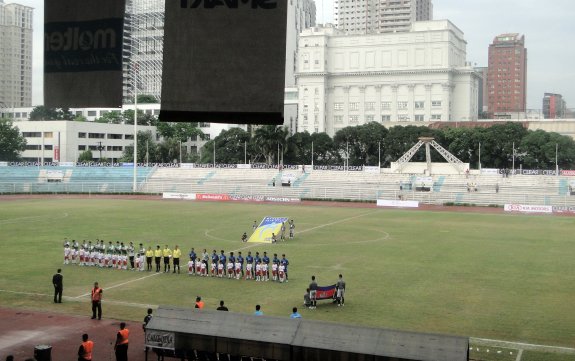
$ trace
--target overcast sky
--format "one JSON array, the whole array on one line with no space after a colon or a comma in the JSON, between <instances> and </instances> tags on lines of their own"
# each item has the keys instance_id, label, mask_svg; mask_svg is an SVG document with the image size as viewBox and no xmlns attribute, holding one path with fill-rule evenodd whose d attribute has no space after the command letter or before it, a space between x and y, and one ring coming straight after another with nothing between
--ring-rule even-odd
<instances>
[{"instance_id":1,"label":"overcast sky","mask_svg":"<svg viewBox=\"0 0 575 361\"><path fill-rule=\"evenodd\" d=\"M467 60L480 66L487 66L488 46L496 35L504 33L515 32L524 34L528 51L527 99L528 108L541 109L543 92L559 93L563 95L568 107L575 108L575 0L433 0L434 10L434 19L448 19L463 31L468 44L467 49ZM42 90L43 14L44 0L5 0L6 4L13 2L34 7L34 44L33 105L42 104ZM318 23L333 22L333 5L335 0L316 0Z\"/></svg>"}]
</instances>

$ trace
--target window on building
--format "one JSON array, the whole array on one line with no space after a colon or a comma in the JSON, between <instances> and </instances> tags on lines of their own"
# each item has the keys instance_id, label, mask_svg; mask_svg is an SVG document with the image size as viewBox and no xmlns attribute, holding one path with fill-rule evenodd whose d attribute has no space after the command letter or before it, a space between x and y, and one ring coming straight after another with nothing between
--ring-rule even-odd
<instances>
[{"instance_id":1,"label":"window on building","mask_svg":"<svg viewBox=\"0 0 575 361\"><path fill-rule=\"evenodd\" d=\"M208 128L210 127L210 123L201 122L200 124L199 122L199 127L202 128Z\"/></svg>"},{"instance_id":2,"label":"window on building","mask_svg":"<svg viewBox=\"0 0 575 361\"><path fill-rule=\"evenodd\" d=\"M350 103L349 104L349 110L354 111L360 110L359 109L359 102L352 102Z\"/></svg>"},{"instance_id":3,"label":"window on building","mask_svg":"<svg viewBox=\"0 0 575 361\"><path fill-rule=\"evenodd\" d=\"M22 133L23 137L28 138L40 138L42 136L41 132L24 132Z\"/></svg>"},{"instance_id":4,"label":"window on building","mask_svg":"<svg viewBox=\"0 0 575 361\"><path fill-rule=\"evenodd\" d=\"M373 122L374 120L374 115L370 114L371 115L366 115L365 118L366 122Z\"/></svg>"},{"instance_id":5,"label":"window on building","mask_svg":"<svg viewBox=\"0 0 575 361\"><path fill-rule=\"evenodd\" d=\"M365 110L367 111L371 111L375 110L375 102L366 102L365 105Z\"/></svg>"},{"instance_id":6,"label":"window on building","mask_svg":"<svg viewBox=\"0 0 575 361\"><path fill-rule=\"evenodd\" d=\"M78 138L86 138L86 133L84 132L79 132L78 134Z\"/></svg>"},{"instance_id":7,"label":"window on building","mask_svg":"<svg viewBox=\"0 0 575 361\"><path fill-rule=\"evenodd\" d=\"M389 115L382 115L381 119L383 123L384 122L388 122L391 121L391 116Z\"/></svg>"},{"instance_id":8,"label":"window on building","mask_svg":"<svg viewBox=\"0 0 575 361\"><path fill-rule=\"evenodd\" d=\"M53 150L53 145L44 145L44 149L47 150Z\"/></svg>"},{"instance_id":9,"label":"window on building","mask_svg":"<svg viewBox=\"0 0 575 361\"><path fill-rule=\"evenodd\" d=\"M340 102L336 102L338 103L334 103L334 110L339 111L343 110L344 106L344 103Z\"/></svg>"},{"instance_id":10,"label":"window on building","mask_svg":"<svg viewBox=\"0 0 575 361\"><path fill-rule=\"evenodd\" d=\"M432 120L441 120L442 117L441 114L432 114L431 117Z\"/></svg>"},{"instance_id":11,"label":"window on building","mask_svg":"<svg viewBox=\"0 0 575 361\"><path fill-rule=\"evenodd\" d=\"M391 109L391 102L386 101L381 103L381 108L384 109Z\"/></svg>"},{"instance_id":12,"label":"window on building","mask_svg":"<svg viewBox=\"0 0 575 361\"><path fill-rule=\"evenodd\" d=\"M105 137L105 133L88 133L88 138L93 139L104 139Z\"/></svg>"},{"instance_id":13,"label":"window on building","mask_svg":"<svg viewBox=\"0 0 575 361\"><path fill-rule=\"evenodd\" d=\"M197 154L198 152L198 147L196 146L191 146L190 149L191 154Z\"/></svg>"},{"instance_id":14,"label":"window on building","mask_svg":"<svg viewBox=\"0 0 575 361\"><path fill-rule=\"evenodd\" d=\"M134 138L132 134L125 134L124 137L125 140L133 140Z\"/></svg>"},{"instance_id":15,"label":"window on building","mask_svg":"<svg viewBox=\"0 0 575 361\"><path fill-rule=\"evenodd\" d=\"M415 101L414 106L415 109L424 109L425 107L425 102L423 101Z\"/></svg>"},{"instance_id":16,"label":"window on building","mask_svg":"<svg viewBox=\"0 0 575 361\"><path fill-rule=\"evenodd\" d=\"M398 115L398 121L403 122L409 121L409 119L410 119L408 115L402 114L400 115Z\"/></svg>"},{"instance_id":17,"label":"window on building","mask_svg":"<svg viewBox=\"0 0 575 361\"><path fill-rule=\"evenodd\" d=\"M41 150L41 145L34 145L28 144L25 146L25 150Z\"/></svg>"},{"instance_id":18,"label":"window on building","mask_svg":"<svg viewBox=\"0 0 575 361\"><path fill-rule=\"evenodd\" d=\"M204 134L201 136L202 140L207 141L209 141L211 138L210 134Z\"/></svg>"},{"instance_id":19,"label":"window on building","mask_svg":"<svg viewBox=\"0 0 575 361\"><path fill-rule=\"evenodd\" d=\"M431 103L432 107L441 107L442 105L442 101L432 101Z\"/></svg>"},{"instance_id":20,"label":"window on building","mask_svg":"<svg viewBox=\"0 0 575 361\"><path fill-rule=\"evenodd\" d=\"M343 116L339 115L335 115L337 116L334 116L334 123L337 124L342 124L343 122Z\"/></svg>"},{"instance_id":21,"label":"window on building","mask_svg":"<svg viewBox=\"0 0 575 361\"><path fill-rule=\"evenodd\" d=\"M79 145L78 148L79 151L84 151L86 150L86 146L84 145Z\"/></svg>"},{"instance_id":22,"label":"window on building","mask_svg":"<svg viewBox=\"0 0 575 361\"><path fill-rule=\"evenodd\" d=\"M92 151L96 151L98 150L98 146L94 145L90 145L89 147L88 145L88 149Z\"/></svg>"},{"instance_id":23,"label":"window on building","mask_svg":"<svg viewBox=\"0 0 575 361\"><path fill-rule=\"evenodd\" d=\"M122 139L122 134L109 134L111 133L107 134L107 139Z\"/></svg>"},{"instance_id":24,"label":"window on building","mask_svg":"<svg viewBox=\"0 0 575 361\"><path fill-rule=\"evenodd\" d=\"M397 108L400 109L407 109L408 103L409 102L402 101L398 101L397 104Z\"/></svg>"},{"instance_id":25,"label":"window on building","mask_svg":"<svg viewBox=\"0 0 575 361\"><path fill-rule=\"evenodd\" d=\"M97 111L89 111L87 112L88 116L89 117L93 117L97 116Z\"/></svg>"},{"instance_id":26,"label":"window on building","mask_svg":"<svg viewBox=\"0 0 575 361\"><path fill-rule=\"evenodd\" d=\"M44 132L44 138L53 138L53 132Z\"/></svg>"},{"instance_id":27,"label":"window on building","mask_svg":"<svg viewBox=\"0 0 575 361\"><path fill-rule=\"evenodd\" d=\"M359 121L359 115L350 115L349 117L349 121L350 125L352 123L358 123Z\"/></svg>"},{"instance_id":28,"label":"window on building","mask_svg":"<svg viewBox=\"0 0 575 361\"><path fill-rule=\"evenodd\" d=\"M414 116L415 120L415 121L419 121L423 122L424 120L424 115L418 114L417 114Z\"/></svg>"}]
</instances>

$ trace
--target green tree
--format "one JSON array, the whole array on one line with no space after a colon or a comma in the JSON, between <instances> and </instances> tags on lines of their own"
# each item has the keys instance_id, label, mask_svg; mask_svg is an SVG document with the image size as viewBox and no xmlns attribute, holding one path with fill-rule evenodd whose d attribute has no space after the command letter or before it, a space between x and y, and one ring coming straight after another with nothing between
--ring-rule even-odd
<instances>
[{"instance_id":1,"label":"green tree","mask_svg":"<svg viewBox=\"0 0 575 361\"><path fill-rule=\"evenodd\" d=\"M165 139L157 145L157 154L156 161L163 163L179 163L180 155L183 158L182 150L180 141L174 138Z\"/></svg>"},{"instance_id":2,"label":"green tree","mask_svg":"<svg viewBox=\"0 0 575 361\"><path fill-rule=\"evenodd\" d=\"M463 162L468 163L474 168L479 166L479 144L482 143L482 148L484 145L485 132L483 128L448 128L443 130L444 142L443 146L451 153Z\"/></svg>"},{"instance_id":3,"label":"green tree","mask_svg":"<svg viewBox=\"0 0 575 361\"><path fill-rule=\"evenodd\" d=\"M503 124L497 124L489 128L485 129L485 132L482 143L482 153L481 155L482 161L487 167L500 168L511 168L513 161L513 143L515 147L516 154L525 152L520 147L521 140L529 133L522 123L508 122ZM516 157L516 162L519 160Z\"/></svg>"},{"instance_id":4,"label":"green tree","mask_svg":"<svg viewBox=\"0 0 575 361\"><path fill-rule=\"evenodd\" d=\"M35 106L30 113L30 120L32 121L57 120L61 119L61 113L56 109L43 106Z\"/></svg>"},{"instance_id":5,"label":"green tree","mask_svg":"<svg viewBox=\"0 0 575 361\"><path fill-rule=\"evenodd\" d=\"M146 113L142 110L138 110L137 120L139 125L148 126L152 125L156 125L157 119L154 115ZM134 110L130 109L123 111L122 116L124 124L133 125L134 123Z\"/></svg>"},{"instance_id":6,"label":"green tree","mask_svg":"<svg viewBox=\"0 0 575 361\"><path fill-rule=\"evenodd\" d=\"M203 136L203 132L198 127L198 123L176 122L158 122L156 123L158 133L164 138L173 138L183 142L186 142L191 139L195 139L199 136Z\"/></svg>"},{"instance_id":7,"label":"green tree","mask_svg":"<svg viewBox=\"0 0 575 361\"><path fill-rule=\"evenodd\" d=\"M141 94L137 96L137 99L139 104L153 104L158 103L158 101L156 97L152 95L146 94Z\"/></svg>"},{"instance_id":8,"label":"green tree","mask_svg":"<svg viewBox=\"0 0 575 361\"><path fill-rule=\"evenodd\" d=\"M138 141L137 163L144 163L149 162L151 163L159 161L158 152L158 147L156 143L153 138L151 131L138 131L138 136L137 143ZM121 162L133 162L133 151L134 147L133 144L125 147L121 158L120 159Z\"/></svg>"},{"instance_id":9,"label":"green tree","mask_svg":"<svg viewBox=\"0 0 575 361\"><path fill-rule=\"evenodd\" d=\"M93 161L93 155L91 150L87 150L81 153L80 154L78 158L78 162L89 162Z\"/></svg>"},{"instance_id":10,"label":"green tree","mask_svg":"<svg viewBox=\"0 0 575 361\"><path fill-rule=\"evenodd\" d=\"M12 119L0 118L0 160L5 161L14 161L20 159L20 152L24 151L26 147L26 139L22 135L17 127L13 125Z\"/></svg>"},{"instance_id":11,"label":"green tree","mask_svg":"<svg viewBox=\"0 0 575 361\"><path fill-rule=\"evenodd\" d=\"M119 111L109 111L104 114L99 118L96 119L96 122L101 123L116 124L120 124L124 121L124 117L123 117L121 112Z\"/></svg>"},{"instance_id":12,"label":"green tree","mask_svg":"<svg viewBox=\"0 0 575 361\"><path fill-rule=\"evenodd\" d=\"M222 131L214 140L216 148L216 159L218 163L235 164L244 164L244 156L247 151L247 146L250 142L251 138L249 133L240 128L230 128L232 129ZM212 152L213 154L213 147Z\"/></svg>"}]
</instances>

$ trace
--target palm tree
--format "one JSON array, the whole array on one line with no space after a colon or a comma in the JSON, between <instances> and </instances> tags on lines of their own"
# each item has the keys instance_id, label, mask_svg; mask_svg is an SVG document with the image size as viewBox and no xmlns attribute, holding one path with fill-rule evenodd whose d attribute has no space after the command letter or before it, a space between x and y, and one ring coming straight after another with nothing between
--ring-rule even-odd
<instances>
[{"instance_id":1,"label":"palm tree","mask_svg":"<svg viewBox=\"0 0 575 361\"><path fill-rule=\"evenodd\" d=\"M276 155L279 147L282 153L284 152L287 137L289 132L288 132L287 128L273 125L264 125L255 130L254 141L258 151L266 160L266 164L272 164L274 159L274 155Z\"/></svg>"}]
</instances>

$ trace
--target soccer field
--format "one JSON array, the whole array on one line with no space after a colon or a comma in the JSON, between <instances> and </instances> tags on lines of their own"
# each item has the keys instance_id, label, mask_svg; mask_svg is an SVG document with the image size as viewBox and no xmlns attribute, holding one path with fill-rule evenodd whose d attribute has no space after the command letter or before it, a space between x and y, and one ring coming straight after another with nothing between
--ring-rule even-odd
<instances>
[{"instance_id":1,"label":"soccer field","mask_svg":"<svg viewBox=\"0 0 575 361\"><path fill-rule=\"evenodd\" d=\"M260 303L265 314L288 317L293 306L300 307L311 275L315 275L320 285L334 284L340 272L347 282L346 307L339 308L323 300L316 310L302 310L303 317L352 324L548 345L572 347L575 327L575 314L572 310L575 293L575 245L572 235L575 230L575 217L412 211L349 207L189 202L183 201L49 198L45 199L0 200L0 244L4 247L3 260L0 264L0 303L5 306L90 315L87 293L95 280L104 288L104 316L132 320L142 320L147 305L174 305L192 308L196 295L201 295L208 308L215 308L222 298L231 311L249 313ZM83 239L142 243L146 246L178 244L185 255L192 246L198 253L201 249L250 252L285 253L290 262L288 284L194 277L183 274L147 273L62 265L64 237L79 240ZM296 223L296 238L283 243L262 245L240 242L241 233L250 231L254 220L260 221L265 216L290 217ZM58 267L63 267L65 303L53 305L51 277Z\"/></svg>"}]
</instances>

